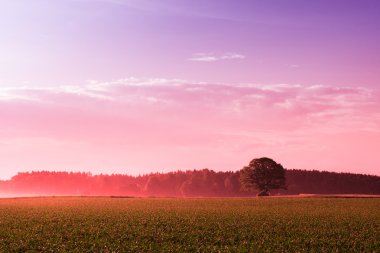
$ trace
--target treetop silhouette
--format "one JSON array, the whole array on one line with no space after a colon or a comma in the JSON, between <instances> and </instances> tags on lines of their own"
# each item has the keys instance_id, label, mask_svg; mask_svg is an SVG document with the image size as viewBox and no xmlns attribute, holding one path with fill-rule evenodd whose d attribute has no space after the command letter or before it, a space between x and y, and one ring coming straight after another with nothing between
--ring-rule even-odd
<instances>
[{"instance_id":1,"label":"treetop silhouette","mask_svg":"<svg viewBox=\"0 0 380 253\"><path fill-rule=\"evenodd\" d=\"M240 179L241 185L243 190L251 191L256 189L260 191L258 196L268 196L270 191L274 189L286 189L286 184L285 171L282 165L267 157L263 157L261 158L253 159L249 164L249 165L244 167L240 172Z\"/></svg>"}]
</instances>

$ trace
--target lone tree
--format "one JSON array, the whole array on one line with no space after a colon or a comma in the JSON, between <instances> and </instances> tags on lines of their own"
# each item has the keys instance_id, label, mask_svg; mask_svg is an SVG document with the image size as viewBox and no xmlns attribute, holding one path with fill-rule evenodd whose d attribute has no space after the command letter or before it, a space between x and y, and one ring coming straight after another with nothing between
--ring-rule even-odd
<instances>
[{"instance_id":1,"label":"lone tree","mask_svg":"<svg viewBox=\"0 0 380 253\"><path fill-rule=\"evenodd\" d=\"M245 166L240 172L240 179L241 185L244 190L251 191L257 189L260 191L257 196L269 196L269 191L273 189L286 189L286 184L285 171L282 165L269 158L264 157L262 158L253 159L248 166Z\"/></svg>"}]
</instances>

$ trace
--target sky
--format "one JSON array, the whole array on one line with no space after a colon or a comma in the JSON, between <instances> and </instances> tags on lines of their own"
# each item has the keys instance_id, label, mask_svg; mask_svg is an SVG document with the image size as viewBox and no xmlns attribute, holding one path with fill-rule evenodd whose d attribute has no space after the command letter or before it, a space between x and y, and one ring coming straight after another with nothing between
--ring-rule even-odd
<instances>
[{"instance_id":1,"label":"sky","mask_svg":"<svg viewBox=\"0 0 380 253\"><path fill-rule=\"evenodd\" d=\"M96 173L125 173L135 175L153 172L207 168L219 171L239 170L253 159L264 156L272 158L287 168L312 169L380 175L380 14L380 2L376 0L318 0L312 1L290 0L207 0L56 0L0 0L0 179L7 179L22 171L48 170L53 171L83 171Z\"/></svg>"}]
</instances>

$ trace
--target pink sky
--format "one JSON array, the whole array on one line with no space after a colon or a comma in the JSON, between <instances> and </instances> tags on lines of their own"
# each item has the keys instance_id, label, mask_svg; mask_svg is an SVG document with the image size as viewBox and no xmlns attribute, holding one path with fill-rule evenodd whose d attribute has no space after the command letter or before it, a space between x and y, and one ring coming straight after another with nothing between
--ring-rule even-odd
<instances>
[{"instance_id":1,"label":"pink sky","mask_svg":"<svg viewBox=\"0 0 380 253\"><path fill-rule=\"evenodd\" d=\"M252 84L212 84L179 80L127 78L105 83L90 82L79 86L69 86L34 88L25 87L0 89L1 139L1 165L3 177L12 175L18 170L83 170L98 173L127 173L136 174L154 171L165 171L206 167L218 170L237 170L255 157L270 156L289 168L319 169L379 174L380 157L377 155L380 141L380 102L379 91L361 87L338 87L318 85L310 86L279 84L270 85Z\"/></svg>"},{"instance_id":2,"label":"pink sky","mask_svg":"<svg viewBox=\"0 0 380 253\"><path fill-rule=\"evenodd\" d=\"M279 4L272 1L214 1L166 0L160 1L138 0L65 0L59 1L37 0L32 3L28 0L0 2L0 7L3 11L0 28L0 179L8 178L20 171L49 170L89 171L95 173L123 173L134 174L191 169L238 170L255 158L263 156L271 157L288 168L331 170L380 175L380 74L380 34L379 2L370 0L356 1L283 1Z\"/></svg>"}]
</instances>

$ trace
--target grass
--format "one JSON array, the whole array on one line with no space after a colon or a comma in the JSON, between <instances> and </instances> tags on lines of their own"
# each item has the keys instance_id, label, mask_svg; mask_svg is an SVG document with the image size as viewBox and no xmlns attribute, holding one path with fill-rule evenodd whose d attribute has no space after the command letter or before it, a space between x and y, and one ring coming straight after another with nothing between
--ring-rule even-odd
<instances>
[{"instance_id":1,"label":"grass","mask_svg":"<svg viewBox=\"0 0 380 253\"><path fill-rule=\"evenodd\" d=\"M120 198L58 198L0 199L0 252L380 252L380 199L299 198L229 199L154 199Z\"/></svg>"}]
</instances>

